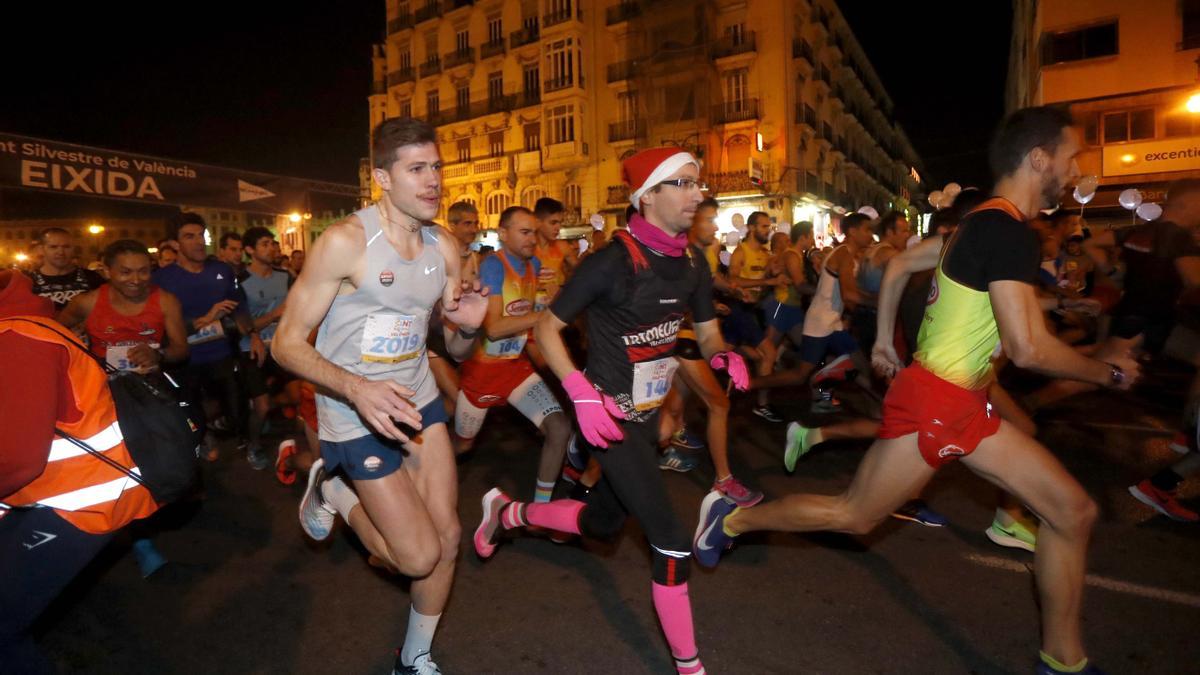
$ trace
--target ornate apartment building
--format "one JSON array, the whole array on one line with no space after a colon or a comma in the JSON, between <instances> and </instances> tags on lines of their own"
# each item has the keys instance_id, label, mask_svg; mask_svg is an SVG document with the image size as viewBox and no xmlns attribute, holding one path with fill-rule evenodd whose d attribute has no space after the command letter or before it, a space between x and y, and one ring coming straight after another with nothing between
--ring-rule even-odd
<instances>
[{"instance_id":1,"label":"ornate apartment building","mask_svg":"<svg viewBox=\"0 0 1200 675\"><path fill-rule=\"evenodd\" d=\"M752 210L765 210L781 224L807 218L823 229L836 214L868 204L882 210L918 194L920 162L901 128L891 120L892 103L835 4L829 0L711 0L642 2L597 0L387 0L387 44L377 47L370 110L372 126L391 116L416 116L437 125L445 167L446 205L462 199L475 203L489 226L509 204L532 205L540 196L551 195L567 204L571 222L584 223L593 214L602 214L610 227L619 223L629 199L620 177L620 160L641 148L674 143L703 159L705 178L721 204L721 229L729 229Z\"/></svg>"}]
</instances>

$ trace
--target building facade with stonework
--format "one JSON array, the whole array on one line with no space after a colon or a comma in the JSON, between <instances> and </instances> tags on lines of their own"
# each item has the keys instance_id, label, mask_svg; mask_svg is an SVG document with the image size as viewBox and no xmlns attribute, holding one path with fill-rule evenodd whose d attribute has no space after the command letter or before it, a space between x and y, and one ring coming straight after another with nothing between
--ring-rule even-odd
<instances>
[{"instance_id":1,"label":"building facade with stonework","mask_svg":"<svg viewBox=\"0 0 1200 675\"><path fill-rule=\"evenodd\" d=\"M415 116L437 126L444 164L445 205L464 199L478 205L485 226L494 226L500 212L513 203L530 206L543 195L565 202L569 224L582 224L598 213L610 227L620 223L629 200L620 175L620 161L639 149L668 144L687 148L703 160L703 175L721 205L721 229L732 229L754 210L766 211L780 224L812 219L822 232L837 214L869 204L880 210L904 205L920 194L920 161L903 131L892 120L892 103L834 2L827 0L720 0L641 2L602 0L387 0L387 41L375 52L375 82L369 105L372 126L391 116Z\"/></svg>"},{"instance_id":2,"label":"building facade with stonework","mask_svg":"<svg viewBox=\"0 0 1200 675\"><path fill-rule=\"evenodd\" d=\"M1084 149L1077 161L1083 174L1098 176L1100 188L1084 214L1090 219L1128 225L1132 218L1116 201L1120 192L1131 187L1141 190L1145 201L1162 202L1170 181L1181 178L1200 178L1200 2L1193 0L1144 0L1135 4L1118 0L1019 0L1014 3L1014 24L1007 93L1008 109L1034 105L1060 105L1068 108L1083 132ZM1064 204L1079 207L1069 195L1064 195Z\"/></svg>"}]
</instances>

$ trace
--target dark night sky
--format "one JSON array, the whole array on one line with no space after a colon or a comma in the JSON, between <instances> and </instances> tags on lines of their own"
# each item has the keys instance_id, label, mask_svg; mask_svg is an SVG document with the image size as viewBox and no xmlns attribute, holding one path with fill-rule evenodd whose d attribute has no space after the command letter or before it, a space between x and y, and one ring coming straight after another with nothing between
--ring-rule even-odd
<instances>
[{"instance_id":1,"label":"dark night sky","mask_svg":"<svg viewBox=\"0 0 1200 675\"><path fill-rule=\"evenodd\" d=\"M346 2L136 4L96 3L73 6L50 3L8 3L0 12L4 35L0 40L0 130L179 159L355 184L358 158L365 153L371 44L383 40L385 7L383 0L355 0ZM934 188L949 180L981 185L986 181L984 149L987 136L1001 115L1011 19L1009 2L998 0L971 4L972 17L963 16L963 4L939 0L914 3L880 3L857 0L842 3L844 13L896 104L896 114L925 163Z\"/></svg>"}]
</instances>

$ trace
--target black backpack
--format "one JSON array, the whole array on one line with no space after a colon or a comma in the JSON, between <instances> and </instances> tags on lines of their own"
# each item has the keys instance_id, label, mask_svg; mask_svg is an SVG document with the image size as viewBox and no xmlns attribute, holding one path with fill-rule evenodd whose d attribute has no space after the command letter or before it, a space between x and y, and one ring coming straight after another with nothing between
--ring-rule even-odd
<instances>
[{"instance_id":1,"label":"black backpack","mask_svg":"<svg viewBox=\"0 0 1200 675\"><path fill-rule=\"evenodd\" d=\"M58 435L117 469L148 489L158 504L167 504L188 495L197 487L199 480L198 449L203 437L202 426L196 417L203 413L185 400L178 385L168 376L161 373L141 374L117 370L82 345L74 338L47 324L27 319L13 318L41 326L56 333L97 362L107 372L109 388L115 403L119 425L126 445L141 474L133 473L80 440L56 428Z\"/></svg>"}]
</instances>

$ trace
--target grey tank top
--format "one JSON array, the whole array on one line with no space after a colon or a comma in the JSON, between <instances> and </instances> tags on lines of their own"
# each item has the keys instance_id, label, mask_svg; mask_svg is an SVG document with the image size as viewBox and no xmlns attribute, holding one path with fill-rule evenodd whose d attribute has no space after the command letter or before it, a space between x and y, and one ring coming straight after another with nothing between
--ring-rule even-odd
<instances>
[{"instance_id":1,"label":"grey tank top","mask_svg":"<svg viewBox=\"0 0 1200 675\"><path fill-rule=\"evenodd\" d=\"M415 392L410 403L422 409L439 395L429 367L425 344L432 309L441 297L446 281L445 262L438 248L434 227L426 226L421 229L423 249L412 261L401 259L381 229L381 217L376 205L355 212L364 228L366 265L360 286L351 293L336 296L318 331L315 348L323 357L342 368L373 380L390 379ZM325 390L319 390L317 396L320 440L346 441L372 434L369 426L347 402Z\"/></svg>"}]
</instances>

